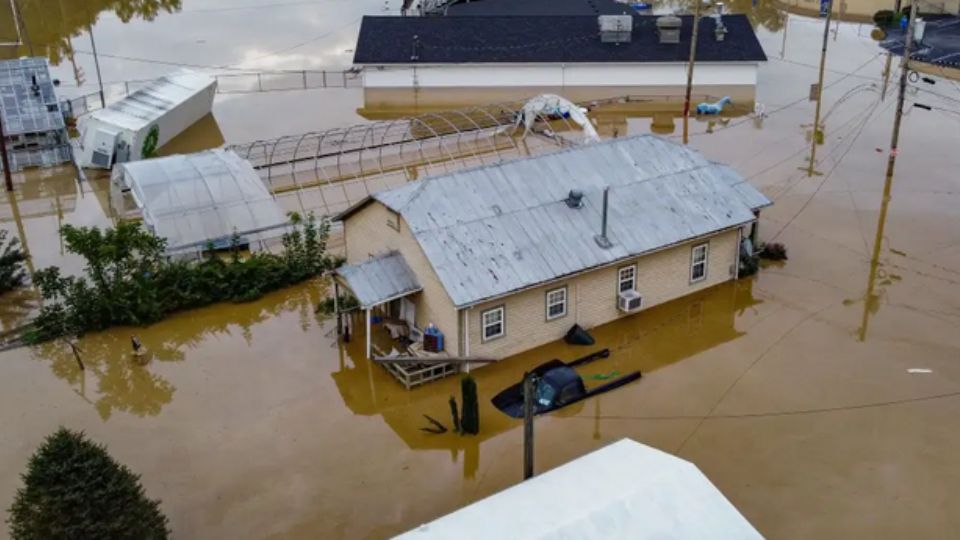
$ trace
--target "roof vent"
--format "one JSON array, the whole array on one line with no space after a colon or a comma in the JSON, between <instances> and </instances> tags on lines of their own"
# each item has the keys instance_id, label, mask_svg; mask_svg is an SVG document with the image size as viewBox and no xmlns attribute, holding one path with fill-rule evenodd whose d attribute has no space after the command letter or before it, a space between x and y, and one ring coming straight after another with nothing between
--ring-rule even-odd
<instances>
[{"instance_id":1,"label":"roof vent","mask_svg":"<svg viewBox=\"0 0 960 540\"><path fill-rule=\"evenodd\" d=\"M578 209L583 207L583 191L573 189L569 192L568 196L565 200L565 202L569 208Z\"/></svg>"},{"instance_id":2,"label":"roof vent","mask_svg":"<svg viewBox=\"0 0 960 540\"><path fill-rule=\"evenodd\" d=\"M680 30L682 22L680 18L672 15L668 15L657 18L656 23L659 36L659 42L663 44L678 44L680 41Z\"/></svg>"},{"instance_id":3,"label":"roof vent","mask_svg":"<svg viewBox=\"0 0 960 540\"><path fill-rule=\"evenodd\" d=\"M631 39L633 27L633 17L630 15L600 15L598 19L601 41L603 43L629 43Z\"/></svg>"}]
</instances>

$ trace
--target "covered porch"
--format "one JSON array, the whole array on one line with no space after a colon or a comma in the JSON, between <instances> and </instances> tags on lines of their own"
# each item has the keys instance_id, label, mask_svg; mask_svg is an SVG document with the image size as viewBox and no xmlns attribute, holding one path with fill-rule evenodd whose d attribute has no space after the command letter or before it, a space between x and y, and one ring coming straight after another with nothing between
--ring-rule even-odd
<instances>
[{"instance_id":1,"label":"covered porch","mask_svg":"<svg viewBox=\"0 0 960 540\"><path fill-rule=\"evenodd\" d=\"M424 330L416 325L417 301L422 289L415 274L398 251L391 251L356 264L341 266L334 273L334 297L338 337L348 336L350 331L344 324L358 319L363 330L365 358L369 360L376 360L408 388L447 376L458 371L454 363L437 362L438 358L447 356L437 344L435 337L425 336ZM424 362L388 362L389 358L423 358ZM349 296L355 299L355 306L348 309L340 304ZM346 319L345 312L358 310L357 316Z\"/></svg>"}]
</instances>

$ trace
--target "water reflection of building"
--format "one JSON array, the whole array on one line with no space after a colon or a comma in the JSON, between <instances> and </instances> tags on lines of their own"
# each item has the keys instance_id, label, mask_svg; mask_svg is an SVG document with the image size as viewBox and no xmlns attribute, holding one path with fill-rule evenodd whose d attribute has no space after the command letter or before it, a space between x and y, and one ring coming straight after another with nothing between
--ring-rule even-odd
<instances>
[{"instance_id":1,"label":"water reflection of building","mask_svg":"<svg viewBox=\"0 0 960 540\"><path fill-rule=\"evenodd\" d=\"M426 103L443 108L520 99L543 93L558 93L576 102L634 94L679 95L684 91L693 17L668 18L651 16L626 15L623 31L606 39L596 16L365 17L358 38L354 63L364 68L365 109L411 108ZM710 17L701 20L693 91L699 94L728 95L741 102L754 101L758 67L766 58L746 15L724 15L721 23ZM674 19L680 26L674 40L665 25L664 19Z\"/></svg>"},{"instance_id":2,"label":"water reflection of building","mask_svg":"<svg viewBox=\"0 0 960 540\"><path fill-rule=\"evenodd\" d=\"M744 335L736 326L737 316L763 302L753 297L751 278L743 281L727 283L593 329L598 344L592 348L572 346L560 341L553 342L510 359L473 372L479 388L481 428L478 436L462 436L451 433L437 435L420 430L428 424L423 415L428 414L450 427L449 396L460 396L459 380L450 378L408 391L388 374L385 369L364 358L364 344L358 339L340 345L339 368L332 376L345 404L355 415L380 417L411 450L448 450L455 461L463 454L464 477L473 477L479 465L481 444L520 426L522 422L510 418L493 407L489 399L502 389L519 381L527 370L555 357L568 361L603 347L611 348L611 357L591 364L584 371L588 386L600 384L588 374L617 371L625 373L637 370L647 373L709 350ZM550 414L556 417L599 415L599 398L592 398ZM635 386L624 387L614 392L642 391L642 381ZM358 314L353 323L358 329L362 323Z\"/></svg>"}]
</instances>

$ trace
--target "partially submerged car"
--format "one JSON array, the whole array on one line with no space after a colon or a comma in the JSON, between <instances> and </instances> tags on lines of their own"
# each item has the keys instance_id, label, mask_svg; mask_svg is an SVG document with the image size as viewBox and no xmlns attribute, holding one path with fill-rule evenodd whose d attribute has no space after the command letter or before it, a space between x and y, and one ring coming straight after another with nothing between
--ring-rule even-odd
<instances>
[{"instance_id":1,"label":"partially submerged car","mask_svg":"<svg viewBox=\"0 0 960 540\"><path fill-rule=\"evenodd\" d=\"M604 349L568 363L555 359L538 366L530 374L535 377L536 383L534 394L534 414L544 414L585 399L614 389L641 378L641 371L636 371L589 390L585 386L583 379L574 368L581 366L598 359L609 357L610 349ZM524 402L523 389L523 380L498 393L492 400L493 405L506 414L515 418L522 418Z\"/></svg>"}]
</instances>

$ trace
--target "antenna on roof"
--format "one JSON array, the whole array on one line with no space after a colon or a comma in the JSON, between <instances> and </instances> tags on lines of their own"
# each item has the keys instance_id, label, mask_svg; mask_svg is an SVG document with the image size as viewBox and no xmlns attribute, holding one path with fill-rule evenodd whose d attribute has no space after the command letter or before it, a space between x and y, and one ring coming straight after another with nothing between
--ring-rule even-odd
<instances>
[{"instance_id":1,"label":"antenna on roof","mask_svg":"<svg viewBox=\"0 0 960 540\"><path fill-rule=\"evenodd\" d=\"M413 38L411 58L411 61L419 61L419 36L414 34Z\"/></svg>"},{"instance_id":2,"label":"antenna on roof","mask_svg":"<svg viewBox=\"0 0 960 540\"><path fill-rule=\"evenodd\" d=\"M604 188L603 197L602 222L601 233L594 238L599 247L603 249L608 249L612 247L612 244L607 236L608 206L609 185L608 187Z\"/></svg>"}]
</instances>

